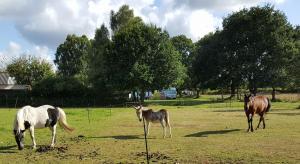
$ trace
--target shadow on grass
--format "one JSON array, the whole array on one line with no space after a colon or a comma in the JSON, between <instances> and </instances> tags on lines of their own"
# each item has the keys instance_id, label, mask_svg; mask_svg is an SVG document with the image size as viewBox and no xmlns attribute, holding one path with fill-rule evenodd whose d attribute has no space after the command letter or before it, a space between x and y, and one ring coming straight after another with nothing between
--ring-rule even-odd
<instances>
[{"instance_id":1,"label":"shadow on grass","mask_svg":"<svg viewBox=\"0 0 300 164\"><path fill-rule=\"evenodd\" d=\"M223 113L224 112L244 112L244 110L242 109L236 109L228 110L224 109L222 110L214 110L211 112L219 112Z\"/></svg>"},{"instance_id":2,"label":"shadow on grass","mask_svg":"<svg viewBox=\"0 0 300 164\"><path fill-rule=\"evenodd\" d=\"M237 131L239 131L242 129L228 129L230 130L225 130L209 131L204 131L191 134L184 136L187 137L208 137L208 135L214 135L221 134L225 134Z\"/></svg>"},{"instance_id":3,"label":"shadow on grass","mask_svg":"<svg viewBox=\"0 0 300 164\"><path fill-rule=\"evenodd\" d=\"M0 154L3 153L8 153L6 154L15 153L17 152L15 150L11 150L12 148L16 148L18 146L14 145L10 145L12 146L0 146Z\"/></svg>"},{"instance_id":4,"label":"shadow on grass","mask_svg":"<svg viewBox=\"0 0 300 164\"><path fill-rule=\"evenodd\" d=\"M89 138L93 138L91 139L95 138L93 139L102 138L110 138L119 140L123 140L138 139L144 139L142 138L141 138L137 135L119 135L115 136L105 136L91 137L86 137Z\"/></svg>"},{"instance_id":5,"label":"shadow on grass","mask_svg":"<svg viewBox=\"0 0 300 164\"><path fill-rule=\"evenodd\" d=\"M295 116L300 115L300 113L295 113L297 112L293 113L286 113L280 112L282 113L267 113L270 114L282 115L289 116Z\"/></svg>"}]
</instances>

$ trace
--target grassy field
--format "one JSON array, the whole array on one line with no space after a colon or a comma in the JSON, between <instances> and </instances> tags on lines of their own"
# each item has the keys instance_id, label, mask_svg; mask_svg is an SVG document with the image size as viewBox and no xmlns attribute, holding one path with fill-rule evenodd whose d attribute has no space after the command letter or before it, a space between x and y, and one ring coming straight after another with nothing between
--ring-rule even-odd
<instances>
[{"instance_id":1,"label":"grassy field","mask_svg":"<svg viewBox=\"0 0 300 164\"><path fill-rule=\"evenodd\" d=\"M251 134L246 132L247 124L242 102L232 101L220 102L216 96L205 96L198 99L187 99L167 100L163 101L157 100L147 101L148 106L156 110L163 108L170 110L170 117L173 133L173 138L162 139L162 129L159 124L152 124L148 141L151 154L151 161L161 163L300 163L300 101L284 101L272 103L271 111L266 115L266 129L260 129ZM69 124L76 128L74 132L69 134L58 128L57 136L58 135L56 148L53 150L39 152L39 147L50 144L51 132L47 129L36 130L37 151L30 149L31 142L29 134L26 135L25 143L26 147L23 151L18 151L12 133L12 123L17 109L0 109L0 163L33 163L55 163L59 162L66 163L76 162L95 163L141 163L145 162L145 148L143 134L143 127L141 122L139 122L133 109L132 108L93 108L89 109L90 119L88 117L88 110L85 108L65 108L67 115ZM255 127L258 119L256 115L254 121Z\"/></svg>"}]
</instances>

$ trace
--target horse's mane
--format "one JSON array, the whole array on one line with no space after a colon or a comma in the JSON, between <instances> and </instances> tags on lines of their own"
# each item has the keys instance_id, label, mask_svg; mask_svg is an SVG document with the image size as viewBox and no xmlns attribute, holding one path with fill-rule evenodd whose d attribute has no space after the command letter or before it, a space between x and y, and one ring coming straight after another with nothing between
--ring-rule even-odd
<instances>
[{"instance_id":1,"label":"horse's mane","mask_svg":"<svg viewBox=\"0 0 300 164\"><path fill-rule=\"evenodd\" d=\"M144 111L153 111L153 110L148 108L141 105L141 110Z\"/></svg>"}]
</instances>

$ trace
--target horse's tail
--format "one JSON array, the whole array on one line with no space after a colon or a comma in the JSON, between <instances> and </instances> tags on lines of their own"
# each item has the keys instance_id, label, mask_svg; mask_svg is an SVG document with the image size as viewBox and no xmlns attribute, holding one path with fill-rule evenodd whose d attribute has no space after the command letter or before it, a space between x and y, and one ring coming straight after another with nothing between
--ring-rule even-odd
<instances>
[{"instance_id":1,"label":"horse's tail","mask_svg":"<svg viewBox=\"0 0 300 164\"><path fill-rule=\"evenodd\" d=\"M268 106L267 107L266 112L270 112L269 111L271 107L271 102L269 98L267 98L268 102Z\"/></svg>"},{"instance_id":2,"label":"horse's tail","mask_svg":"<svg viewBox=\"0 0 300 164\"><path fill-rule=\"evenodd\" d=\"M65 113L61 108L57 107L58 110L60 115L59 120L59 122L60 126L64 128L64 130L66 130L67 132L71 132L75 129L71 127L70 127L67 122L66 115Z\"/></svg>"}]
</instances>

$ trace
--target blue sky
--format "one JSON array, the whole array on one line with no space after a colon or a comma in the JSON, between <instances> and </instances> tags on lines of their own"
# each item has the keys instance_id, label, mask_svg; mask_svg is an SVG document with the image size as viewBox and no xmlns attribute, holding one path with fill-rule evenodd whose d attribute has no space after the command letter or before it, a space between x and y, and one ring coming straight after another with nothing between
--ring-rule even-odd
<instances>
[{"instance_id":1,"label":"blue sky","mask_svg":"<svg viewBox=\"0 0 300 164\"><path fill-rule=\"evenodd\" d=\"M164 28L169 32L171 36L183 34L191 38L195 41L212 31L221 26L222 18L233 12L245 7L249 7L269 3L274 4L275 8L284 12L292 25L300 25L299 11L300 1L296 0L233 0L229 1L219 0L166 0L162 1L156 0L0 0L0 69L12 58L18 57L25 54L31 54L45 59L52 62L56 48L59 44L63 42L67 34L86 35L92 39L95 29L104 23L109 27L109 14L111 9L117 11L122 4L127 4L134 9L136 15L140 16L145 22L150 22Z\"/></svg>"}]
</instances>

